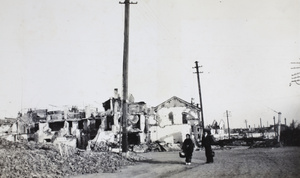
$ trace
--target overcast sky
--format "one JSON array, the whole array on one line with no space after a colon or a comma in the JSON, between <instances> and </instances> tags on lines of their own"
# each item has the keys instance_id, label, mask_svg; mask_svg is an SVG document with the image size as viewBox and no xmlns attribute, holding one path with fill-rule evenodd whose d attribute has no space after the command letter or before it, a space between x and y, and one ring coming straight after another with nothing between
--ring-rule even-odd
<instances>
[{"instance_id":1,"label":"overcast sky","mask_svg":"<svg viewBox=\"0 0 300 178\"><path fill-rule=\"evenodd\" d=\"M199 104L199 95L194 66L197 60L202 67L201 85L205 124L211 124L214 120L227 122L224 114L227 110L231 112L230 127L245 127L245 119L251 127L259 126L261 117L263 126L273 124L273 115L278 119L276 112L282 112L282 120L286 119L289 125L294 118L300 124L300 86L295 83L290 84L292 74L300 71L300 69L290 69L296 66L293 62L300 62L300 0L188 0L138 0L136 5L130 6L129 93L133 94L135 101L144 101L150 106L155 106L173 96L177 96L189 102L193 98ZM15 117L22 108L24 112L29 108L59 109L66 105L76 105L80 108L89 105L103 109L101 103L112 97L114 88L119 88L120 95L122 91L122 72L124 29L124 5L119 5L119 0L0 0L0 117Z\"/></svg>"}]
</instances>

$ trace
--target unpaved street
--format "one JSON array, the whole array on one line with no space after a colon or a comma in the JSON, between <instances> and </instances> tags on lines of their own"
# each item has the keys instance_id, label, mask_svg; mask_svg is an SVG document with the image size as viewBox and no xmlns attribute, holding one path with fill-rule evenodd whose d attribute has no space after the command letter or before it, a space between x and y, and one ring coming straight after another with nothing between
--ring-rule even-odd
<instances>
[{"instance_id":1,"label":"unpaved street","mask_svg":"<svg viewBox=\"0 0 300 178\"><path fill-rule=\"evenodd\" d=\"M300 147L263 148L247 149L249 148L244 147L225 150L216 150L216 156L213 164L205 164L205 156L204 151L195 151L193 156L192 165L188 166L184 164L184 159L179 157L177 152L154 152L141 154L144 156L152 159L149 161L139 162L133 166L124 167L124 168L115 173L102 173L76 176L76 178L99 178L97 177L114 178L120 177L124 178L128 177L147 178L151 177L156 178L163 178L168 177L177 178L187 177L191 178L195 177L249 177L273 177L299 177L300 173Z\"/></svg>"}]
</instances>

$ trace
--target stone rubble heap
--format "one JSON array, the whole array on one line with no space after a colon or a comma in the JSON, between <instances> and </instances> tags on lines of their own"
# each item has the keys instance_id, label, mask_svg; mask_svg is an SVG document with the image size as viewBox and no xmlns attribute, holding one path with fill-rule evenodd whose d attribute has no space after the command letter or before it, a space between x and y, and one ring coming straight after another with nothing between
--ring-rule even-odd
<instances>
[{"instance_id":1,"label":"stone rubble heap","mask_svg":"<svg viewBox=\"0 0 300 178\"><path fill-rule=\"evenodd\" d=\"M117 153L109 152L102 152L82 151L75 149L69 149L67 154L62 155L58 148L56 148L52 143L44 143L44 144L32 142L11 142L0 138L0 178L13 177L67 177L72 175L96 173L101 172L115 172L123 166L129 165L133 165L135 161L143 160L144 158L133 153L129 153L129 156L126 158Z\"/></svg>"}]
</instances>

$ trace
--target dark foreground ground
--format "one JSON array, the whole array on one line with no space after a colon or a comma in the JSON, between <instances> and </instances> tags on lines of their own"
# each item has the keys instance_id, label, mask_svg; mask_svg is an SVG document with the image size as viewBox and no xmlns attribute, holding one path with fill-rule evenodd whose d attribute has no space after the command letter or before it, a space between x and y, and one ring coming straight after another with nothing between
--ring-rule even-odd
<instances>
[{"instance_id":1,"label":"dark foreground ground","mask_svg":"<svg viewBox=\"0 0 300 178\"><path fill-rule=\"evenodd\" d=\"M142 178L163 178L168 177L177 178L190 177L188 178L209 177L249 177L279 178L300 177L300 147L261 148L248 149L248 147L238 147L233 149L221 150L215 150L216 155L213 164L205 164L206 160L204 151L195 151L193 156L192 165L185 165L183 157L179 159L178 152L159 152L143 153L141 155L152 159L147 161L139 162L136 165L124 167L116 173L102 173L74 176L74 178L118 178L120 177L125 178L129 177Z\"/></svg>"}]
</instances>

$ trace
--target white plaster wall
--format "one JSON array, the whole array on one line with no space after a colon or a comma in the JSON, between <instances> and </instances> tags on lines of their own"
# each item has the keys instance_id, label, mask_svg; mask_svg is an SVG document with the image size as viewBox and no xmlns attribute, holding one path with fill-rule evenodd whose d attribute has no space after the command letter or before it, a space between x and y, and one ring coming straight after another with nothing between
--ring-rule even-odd
<instances>
[{"instance_id":1,"label":"white plaster wall","mask_svg":"<svg viewBox=\"0 0 300 178\"><path fill-rule=\"evenodd\" d=\"M157 123L156 118L154 115L150 115L148 118L148 124L149 124L153 125Z\"/></svg>"},{"instance_id":2,"label":"white plaster wall","mask_svg":"<svg viewBox=\"0 0 300 178\"><path fill-rule=\"evenodd\" d=\"M8 135L3 137L1 137L7 140L12 142L16 141L16 135Z\"/></svg>"},{"instance_id":3,"label":"white plaster wall","mask_svg":"<svg viewBox=\"0 0 300 178\"><path fill-rule=\"evenodd\" d=\"M90 117L92 112L91 111L91 107L89 106L85 106L85 111L86 115L85 113L85 118L89 118Z\"/></svg>"},{"instance_id":4,"label":"white plaster wall","mask_svg":"<svg viewBox=\"0 0 300 178\"><path fill-rule=\"evenodd\" d=\"M49 125L48 123L39 123L39 130L36 132L37 136L37 142L44 142L45 139L51 139L53 137L54 133L55 132L51 132L51 128L50 130Z\"/></svg>"},{"instance_id":5,"label":"white plaster wall","mask_svg":"<svg viewBox=\"0 0 300 178\"><path fill-rule=\"evenodd\" d=\"M145 138L146 140L146 134L144 133L139 133L140 138L140 142L143 143L144 143L146 142Z\"/></svg>"},{"instance_id":6,"label":"white plaster wall","mask_svg":"<svg viewBox=\"0 0 300 178\"><path fill-rule=\"evenodd\" d=\"M6 133L5 132L9 130L11 127L11 125L3 125L1 126L0 127L0 135L6 135Z\"/></svg>"},{"instance_id":7,"label":"white plaster wall","mask_svg":"<svg viewBox=\"0 0 300 178\"><path fill-rule=\"evenodd\" d=\"M114 116L113 120L114 118L114 123L113 127L115 127L115 130L119 131L120 127L119 121L117 120L121 117L121 113L119 112L114 112Z\"/></svg>"},{"instance_id":8,"label":"white plaster wall","mask_svg":"<svg viewBox=\"0 0 300 178\"><path fill-rule=\"evenodd\" d=\"M71 132L72 135L75 135L76 134L75 130L76 131L77 128L78 130L78 122L77 121L73 121L72 123Z\"/></svg>"},{"instance_id":9,"label":"white plaster wall","mask_svg":"<svg viewBox=\"0 0 300 178\"><path fill-rule=\"evenodd\" d=\"M12 133L17 133L18 128L17 127L20 126L22 125L19 123L18 122L18 126L17 125L17 123L13 123L12 127L11 128Z\"/></svg>"},{"instance_id":10,"label":"white plaster wall","mask_svg":"<svg viewBox=\"0 0 300 178\"><path fill-rule=\"evenodd\" d=\"M157 141L155 140L164 141L168 143L174 143L181 142L185 139L185 135L188 134L190 134L191 128L191 126L187 124L183 124L181 125L176 125L161 127L157 126L153 126L149 129L150 131L150 137L151 141Z\"/></svg>"},{"instance_id":11,"label":"white plaster wall","mask_svg":"<svg viewBox=\"0 0 300 178\"><path fill-rule=\"evenodd\" d=\"M272 132L268 132L264 133L264 138L270 139L274 139L276 137L276 133L274 131Z\"/></svg>"},{"instance_id":12,"label":"white plaster wall","mask_svg":"<svg viewBox=\"0 0 300 178\"><path fill-rule=\"evenodd\" d=\"M145 116L144 115L140 115L140 128L143 133L145 129Z\"/></svg>"},{"instance_id":13,"label":"white plaster wall","mask_svg":"<svg viewBox=\"0 0 300 178\"><path fill-rule=\"evenodd\" d=\"M159 114L160 120L161 120L159 125L162 127L164 126L171 125L173 124L169 118L169 113L173 112L173 118L174 124L182 124L182 112L187 108L183 107L171 107L169 108L161 108L157 113L158 116Z\"/></svg>"}]
</instances>

